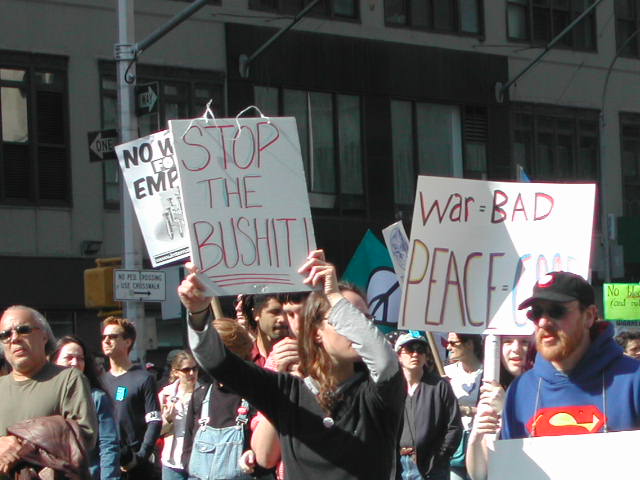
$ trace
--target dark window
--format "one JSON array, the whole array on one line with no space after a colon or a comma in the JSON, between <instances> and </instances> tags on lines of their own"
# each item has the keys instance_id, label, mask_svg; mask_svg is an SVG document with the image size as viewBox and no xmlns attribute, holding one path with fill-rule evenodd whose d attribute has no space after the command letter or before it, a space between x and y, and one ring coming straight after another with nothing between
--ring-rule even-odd
<instances>
[{"instance_id":1,"label":"dark window","mask_svg":"<svg viewBox=\"0 0 640 480\"><path fill-rule=\"evenodd\" d=\"M530 178L536 181L596 181L599 177L598 113L594 111L567 108L526 105L514 105L513 117L512 157L515 164L523 167Z\"/></svg>"},{"instance_id":2,"label":"dark window","mask_svg":"<svg viewBox=\"0 0 640 480\"><path fill-rule=\"evenodd\" d=\"M482 0L385 0L385 23L390 26L403 26L432 31L458 33L476 35L481 35L483 30L482 11Z\"/></svg>"},{"instance_id":3,"label":"dark window","mask_svg":"<svg viewBox=\"0 0 640 480\"><path fill-rule=\"evenodd\" d=\"M53 205L71 205L71 180L69 154L67 80L67 62L66 58L34 54L22 54L14 52L0 52L0 134L3 142L0 151L0 199L3 203Z\"/></svg>"},{"instance_id":4,"label":"dark window","mask_svg":"<svg viewBox=\"0 0 640 480\"><path fill-rule=\"evenodd\" d=\"M355 20L359 19L358 0L322 0L308 13L313 16L327 17L337 19L346 19ZM300 11L313 0L249 0L249 8L255 10L270 11L283 14L294 15Z\"/></svg>"},{"instance_id":5,"label":"dark window","mask_svg":"<svg viewBox=\"0 0 640 480\"><path fill-rule=\"evenodd\" d=\"M410 210L414 203L416 176L423 175L474 178L486 178L487 162L486 156L488 124L486 107L482 107L434 104L401 100L392 100L391 105L392 139L392 150L394 173L394 203L403 210Z\"/></svg>"},{"instance_id":6,"label":"dark window","mask_svg":"<svg viewBox=\"0 0 640 480\"><path fill-rule=\"evenodd\" d=\"M340 94L258 86L254 88L255 102L265 115L295 116L298 129L301 151L308 187L311 207L347 211L361 211L365 209L364 186L361 104L359 96Z\"/></svg>"},{"instance_id":7,"label":"dark window","mask_svg":"<svg viewBox=\"0 0 640 480\"><path fill-rule=\"evenodd\" d=\"M625 56L638 57L640 53L640 0L615 0L616 30L616 46L617 50L621 50L621 55Z\"/></svg>"},{"instance_id":8,"label":"dark window","mask_svg":"<svg viewBox=\"0 0 640 480\"><path fill-rule=\"evenodd\" d=\"M621 113L620 116L621 140L622 168L623 192L623 201L624 215L637 217L640 216L640 114Z\"/></svg>"},{"instance_id":9,"label":"dark window","mask_svg":"<svg viewBox=\"0 0 640 480\"><path fill-rule=\"evenodd\" d=\"M523 41L528 41L533 44L546 44L554 38L561 32L591 4L594 0L508 0L506 15L508 36L510 40ZM591 12L558 42L558 46L580 50L596 50L595 29L595 13Z\"/></svg>"},{"instance_id":10,"label":"dark window","mask_svg":"<svg viewBox=\"0 0 640 480\"><path fill-rule=\"evenodd\" d=\"M159 88L158 113L138 117L138 132L141 137L168 127L168 120L200 116L204 113L208 101L212 100L212 110L216 116L224 116L224 101L223 77L222 73L187 69L137 65L137 84L141 85L146 83L157 82ZM100 66L101 74L102 124L103 129L117 128L117 85L115 75L115 66L113 62L102 62ZM118 208L120 203L119 168L116 160L103 161L103 186L104 204L106 208Z\"/></svg>"}]
</instances>

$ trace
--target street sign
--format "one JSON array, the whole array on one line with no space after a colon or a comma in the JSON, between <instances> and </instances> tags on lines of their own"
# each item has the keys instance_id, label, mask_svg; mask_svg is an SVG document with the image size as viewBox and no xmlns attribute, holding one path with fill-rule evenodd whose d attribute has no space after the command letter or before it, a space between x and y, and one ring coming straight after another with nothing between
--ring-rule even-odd
<instances>
[{"instance_id":1,"label":"street sign","mask_svg":"<svg viewBox=\"0 0 640 480\"><path fill-rule=\"evenodd\" d=\"M154 113L158 111L159 85L157 81L152 83L137 85L135 88L135 105L136 115L139 116Z\"/></svg>"},{"instance_id":2,"label":"street sign","mask_svg":"<svg viewBox=\"0 0 640 480\"><path fill-rule=\"evenodd\" d=\"M105 130L88 132L88 138L90 161L93 162L98 162L111 159L116 159L115 149L114 149L118 142L118 132L114 129Z\"/></svg>"},{"instance_id":3,"label":"street sign","mask_svg":"<svg viewBox=\"0 0 640 480\"><path fill-rule=\"evenodd\" d=\"M148 302L155 302L164 301L166 297L166 272L154 270L114 270L114 300L126 301L130 300Z\"/></svg>"}]
</instances>

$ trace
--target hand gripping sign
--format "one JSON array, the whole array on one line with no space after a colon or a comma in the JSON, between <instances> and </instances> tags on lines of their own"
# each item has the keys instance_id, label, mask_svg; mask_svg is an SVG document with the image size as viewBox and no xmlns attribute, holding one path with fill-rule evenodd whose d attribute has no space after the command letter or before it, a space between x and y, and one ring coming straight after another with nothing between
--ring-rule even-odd
<instances>
[{"instance_id":1,"label":"hand gripping sign","mask_svg":"<svg viewBox=\"0 0 640 480\"><path fill-rule=\"evenodd\" d=\"M177 158L177 163L190 244L191 259L201 269L201 277L212 295L234 295L240 293L263 293L308 290L297 271L315 245L314 234L295 118L267 118L256 118L173 120L169 122Z\"/></svg>"},{"instance_id":2,"label":"hand gripping sign","mask_svg":"<svg viewBox=\"0 0 640 480\"><path fill-rule=\"evenodd\" d=\"M529 334L531 326L523 311L518 311L517 306L530 295L535 282L550 271L561 270L574 272L588 279L595 194L595 184L566 184L499 182L420 176L418 182L399 325L404 328L465 333L481 333L488 328L500 334Z\"/></svg>"}]
</instances>

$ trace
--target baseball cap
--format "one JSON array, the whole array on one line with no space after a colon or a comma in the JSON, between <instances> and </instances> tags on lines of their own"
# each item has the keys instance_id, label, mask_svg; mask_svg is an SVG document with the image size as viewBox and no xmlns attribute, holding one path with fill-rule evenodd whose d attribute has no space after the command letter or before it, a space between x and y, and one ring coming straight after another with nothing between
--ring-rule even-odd
<instances>
[{"instance_id":1,"label":"baseball cap","mask_svg":"<svg viewBox=\"0 0 640 480\"><path fill-rule=\"evenodd\" d=\"M424 337L420 335L416 336L410 333L401 334L397 339L395 343L394 350L399 353L400 348L410 343L416 342L424 344L426 346L428 346L428 342Z\"/></svg>"},{"instance_id":2,"label":"baseball cap","mask_svg":"<svg viewBox=\"0 0 640 480\"><path fill-rule=\"evenodd\" d=\"M519 305L518 309L521 310L530 306L535 302L539 300L545 300L564 303L576 300L580 301L583 305L590 305L595 303L595 297L593 288L585 279L578 275L573 273L560 271L551 272L543 277L533 286L533 295Z\"/></svg>"}]
</instances>

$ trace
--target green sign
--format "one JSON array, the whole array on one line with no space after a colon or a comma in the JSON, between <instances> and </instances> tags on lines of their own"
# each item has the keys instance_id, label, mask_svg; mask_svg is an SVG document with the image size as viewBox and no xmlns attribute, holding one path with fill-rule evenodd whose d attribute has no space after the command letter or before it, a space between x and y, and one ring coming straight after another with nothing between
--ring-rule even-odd
<instances>
[{"instance_id":1,"label":"green sign","mask_svg":"<svg viewBox=\"0 0 640 480\"><path fill-rule=\"evenodd\" d=\"M635 325L636 323L640 324L640 283L605 283L603 286L603 293L604 315L605 320L621 323Z\"/></svg>"}]
</instances>

